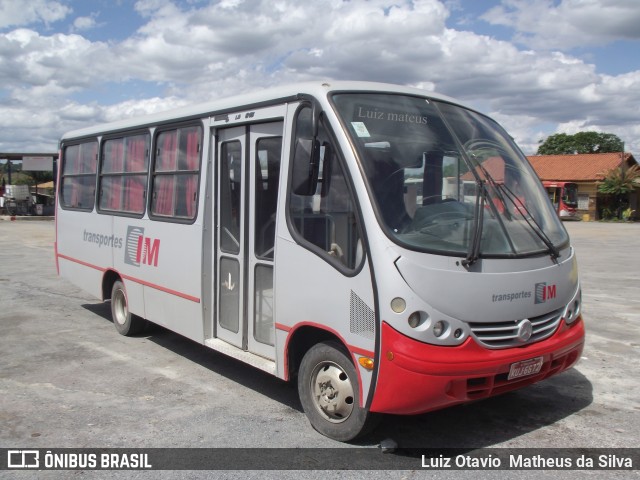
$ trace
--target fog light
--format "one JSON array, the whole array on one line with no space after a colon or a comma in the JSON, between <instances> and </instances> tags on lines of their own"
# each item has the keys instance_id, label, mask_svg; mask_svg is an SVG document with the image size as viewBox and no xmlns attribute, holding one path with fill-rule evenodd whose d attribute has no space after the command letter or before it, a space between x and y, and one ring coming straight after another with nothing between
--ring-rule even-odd
<instances>
[{"instance_id":1,"label":"fog light","mask_svg":"<svg viewBox=\"0 0 640 480\"><path fill-rule=\"evenodd\" d=\"M444 333L446 329L447 325L446 322L445 322L441 320L441 321L436 322L433 327L433 332L436 337L441 337Z\"/></svg>"},{"instance_id":2,"label":"fog light","mask_svg":"<svg viewBox=\"0 0 640 480\"><path fill-rule=\"evenodd\" d=\"M400 297L395 297L391 302L391 309L396 313L402 313L406 308L406 303L404 299Z\"/></svg>"},{"instance_id":3,"label":"fog light","mask_svg":"<svg viewBox=\"0 0 640 480\"><path fill-rule=\"evenodd\" d=\"M456 329L454 333L454 336L457 340L458 339L462 336L463 332L462 329Z\"/></svg>"}]
</instances>

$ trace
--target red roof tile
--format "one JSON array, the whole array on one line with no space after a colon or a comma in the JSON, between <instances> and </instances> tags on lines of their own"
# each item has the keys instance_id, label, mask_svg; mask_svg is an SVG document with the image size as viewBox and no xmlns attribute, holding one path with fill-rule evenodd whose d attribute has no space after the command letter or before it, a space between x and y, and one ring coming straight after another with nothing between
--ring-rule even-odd
<instances>
[{"instance_id":1,"label":"red roof tile","mask_svg":"<svg viewBox=\"0 0 640 480\"><path fill-rule=\"evenodd\" d=\"M558 181L595 181L602 180L606 175L608 171L621 165L621 153L605 153L601 154L550 155L530 156L527 157L541 180ZM628 164L632 165L637 163L633 156L629 153L625 153L625 158Z\"/></svg>"}]
</instances>

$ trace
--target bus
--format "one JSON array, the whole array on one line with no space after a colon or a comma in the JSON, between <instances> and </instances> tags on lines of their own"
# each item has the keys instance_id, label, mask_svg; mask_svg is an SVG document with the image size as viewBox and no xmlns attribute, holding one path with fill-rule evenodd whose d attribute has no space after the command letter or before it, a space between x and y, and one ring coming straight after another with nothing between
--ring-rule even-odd
<instances>
[{"instance_id":1,"label":"bus","mask_svg":"<svg viewBox=\"0 0 640 480\"><path fill-rule=\"evenodd\" d=\"M576 183L568 182L543 181L543 185L546 190L551 202L559 217L564 220L578 219L576 210L578 206L578 187Z\"/></svg>"},{"instance_id":2,"label":"bus","mask_svg":"<svg viewBox=\"0 0 640 480\"><path fill-rule=\"evenodd\" d=\"M315 82L294 85L73 131L61 137L56 220L55 254L59 275L101 300L109 302L115 327L121 335L137 335L151 322L296 385L302 406L313 429L335 440L349 441L372 430L383 414L418 414L489 397L532 384L571 368L581 356L585 334L576 257L568 236L533 169L507 133L492 119L450 98L420 89L365 82ZM460 185L452 188L447 177L455 177Z\"/></svg>"}]
</instances>

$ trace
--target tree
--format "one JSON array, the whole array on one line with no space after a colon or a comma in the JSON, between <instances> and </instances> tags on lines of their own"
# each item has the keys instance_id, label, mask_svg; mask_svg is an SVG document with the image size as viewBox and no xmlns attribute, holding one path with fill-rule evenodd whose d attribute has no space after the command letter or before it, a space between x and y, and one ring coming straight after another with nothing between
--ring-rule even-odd
<instances>
[{"instance_id":1,"label":"tree","mask_svg":"<svg viewBox=\"0 0 640 480\"><path fill-rule=\"evenodd\" d=\"M636 164L630 167L621 166L608 171L605 177L598 187L599 192L613 196L616 207L616 217L621 218L623 210L626 204L627 195L632 192L638 187L640 178L640 166Z\"/></svg>"},{"instance_id":2,"label":"tree","mask_svg":"<svg viewBox=\"0 0 640 480\"><path fill-rule=\"evenodd\" d=\"M563 134L565 133L555 134L550 136L540 144L537 153L539 155L585 154L594 153L604 153L619 152L623 151L624 145L622 141L617 135L609 133L592 132L579 132L573 135Z\"/></svg>"},{"instance_id":3,"label":"tree","mask_svg":"<svg viewBox=\"0 0 640 480\"><path fill-rule=\"evenodd\" d=\"M53 180L53 173L48 171L33 171L29 173L31 178L34 184L39 184L48 182Z\"/></svg>"}]
</instances>

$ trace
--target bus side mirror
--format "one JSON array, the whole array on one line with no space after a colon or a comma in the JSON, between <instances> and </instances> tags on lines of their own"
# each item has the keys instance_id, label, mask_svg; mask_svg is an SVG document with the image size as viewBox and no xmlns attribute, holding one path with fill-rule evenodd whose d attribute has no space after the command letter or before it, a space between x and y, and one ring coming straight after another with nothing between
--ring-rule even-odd
<instances>
[{"instance_id":1,"label":"bus side mirror","mask_svg":"<svg viewBox=\"0 0 640 480\"><path fill-rule=\"evenodd\" d=\"M310 196L315 194L318 181L320 158L320 142L315 138L298 138L296 141L293 161L292 190L294 194L304 196Z\"/></svg>"}]
</instances>

